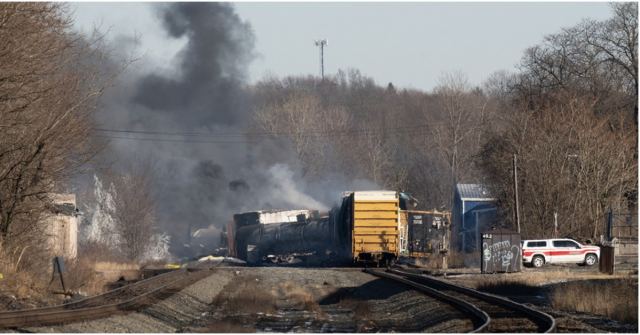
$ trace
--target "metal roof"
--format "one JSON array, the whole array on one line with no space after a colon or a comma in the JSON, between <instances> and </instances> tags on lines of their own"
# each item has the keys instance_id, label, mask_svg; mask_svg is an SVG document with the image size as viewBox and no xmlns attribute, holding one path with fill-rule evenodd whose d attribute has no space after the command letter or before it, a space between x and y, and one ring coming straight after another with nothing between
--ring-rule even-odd
<instances>
[{"instance_id":1,"label":"metal roof","mask_svg":"<svg viewBox=\"0 0 640 335\"><path fill-rule=\"evenodd\" d=\"M457 192L462 200L471 200L482 201L484 200L489 201L496 200L490 192L487 187L481 184L457 184L456 186Z\"/></svg>"}]
</instances>

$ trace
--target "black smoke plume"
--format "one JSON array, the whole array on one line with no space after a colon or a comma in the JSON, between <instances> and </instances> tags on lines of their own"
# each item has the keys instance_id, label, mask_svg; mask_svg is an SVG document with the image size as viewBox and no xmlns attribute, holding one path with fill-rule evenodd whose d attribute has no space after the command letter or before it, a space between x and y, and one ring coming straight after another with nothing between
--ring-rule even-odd
<instances>
[{"instance_id":1,"label":"black smoke plume","mask_svg":"<svg viewBox=\"0 0 640 335\"><path fill-rule=\"evenodd\" d=\"M159 224L172 238L172 253L177 256L194 256L203 250L194 251L194 247L193 234L199 228L213 227L218 230L231 221L234 213L263 209L293 209L304 208L326 210L328 205L338 201L339 193L330 190L344 190L347 181L338 177L313 185L302 182L293 153L268 141L252 144L244 134L251 123L251 97L246 83L247 69L254 56L254 35L249 24L241 20L229 3L174 3L166 5L158 5L158 16L168 38L186 39L186 43L169 69L146 64L144 58L121 78L112 89L103 96L103 107L98 115L99 127L114 131L99 132L110 140L109 150L103 155L107 161L122 162L134 161L142 157L155 163L154 189ZM130 48L132 43L119 43L120 50ZM216 136L192 136L192 134L213 134ZM219 239L208 238L214 245ZM195 234L201 237L209 234Z\"/></svg>"},{"instance_id":2,"label":"black smoke plume","mask_svg":"<svg viewBox=\"0 0 640 335\"><path fill-rule=\"evenodd\" d=\"M160 17L167 34L171 38L184 38L188 40L186 47L180 52L178 75L169 77L165 74L151 73L140 79L132 102L159 113L166 113L177 123L186 126L210 126L218 124L235 125L246 119L248 107L245 95L241 88L246 76L246 68L253 55L254 36L248 23L243 22L229 4L215 3L174 3L160 8Z\"/></svg>"}]
</instances>

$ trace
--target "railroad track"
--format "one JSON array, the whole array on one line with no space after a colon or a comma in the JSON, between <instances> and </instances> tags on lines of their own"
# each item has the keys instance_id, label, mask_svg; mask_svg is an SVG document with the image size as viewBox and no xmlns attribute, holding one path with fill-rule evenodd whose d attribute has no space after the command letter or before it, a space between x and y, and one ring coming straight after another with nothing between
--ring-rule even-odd
<instances>
[{"instance_id":1,"label":"railroad track","mask_svg":"<svg viewBox=\"0 0 640 335\"><path fill-rule=\"evenodd\" d=\"M60 305L34 309L9 311L0 313L0 329L53 325L107 317L136 310L154 303L167 297L187 286L209 275L210 271L206 269L190 269L184 268L146 279L115 289L99 295Z\"/></svg>"},{"instance_id":2,"label":"railroad track","mask_svg":"<svg viewBox=\"0 0 640 335\"><path fill-rule=\"evenodd\" d=\"M531 333L535 332L544 333L555 331L556 326L555 319L549 315L524 305L499 296L493 295L450 283L433 277L394 269L384 270L365 269L364 271L370 274L400 282L452 305L467 315L473 321L473 328L469 332L511 333L518 332L526 332Z\"/></svg>"}]
</instances>

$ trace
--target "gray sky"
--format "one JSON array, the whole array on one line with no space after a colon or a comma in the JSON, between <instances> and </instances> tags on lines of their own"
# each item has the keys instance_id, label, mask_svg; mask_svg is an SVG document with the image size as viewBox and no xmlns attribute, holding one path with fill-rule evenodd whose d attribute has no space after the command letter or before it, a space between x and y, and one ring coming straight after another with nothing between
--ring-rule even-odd
<instances>
[{"instance_id":1,"label":"gray sky","mask_svg":"<svg viewBox=\"0 0 640 335\"><path fill-rule=\"evenodd\" d=\"M608 3L572 3L235 3L237 14L252 25L256 38L256 51L258 55L249 69L250 81L254 82L269 74L280 76L319 73L319 51L313 43L314 39L327 38L330 44L325 48L325 73L332 74L339 69L356 68L383 85L391 81L398 87L431 90L444 71L461 71L467 74L472 83L478 84L495 70L513 70L526 48L540 42L545 35L576 24L584 18L602 20L611 16ZM78 30L89 31L95 26L108 31L108 38L112 39L119 35L139 35L141 44L139 52L144 55L145 66L157 66L170 68L170 61L185 41L167 38L155 18L154 3L73 3L71 7L74 13Z\"/></svg>"}]
</instances>

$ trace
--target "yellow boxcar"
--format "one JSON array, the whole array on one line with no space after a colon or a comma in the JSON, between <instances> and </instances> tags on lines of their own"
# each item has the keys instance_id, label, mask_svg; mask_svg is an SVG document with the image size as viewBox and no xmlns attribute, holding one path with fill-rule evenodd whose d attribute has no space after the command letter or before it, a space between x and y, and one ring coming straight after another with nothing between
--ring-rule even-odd
<instances>
[{"instance_id":1,"label":"yellow boxcar","mask_svg":"<svg viewBox=\"0 0 640 335\"><path fill-rule=\"evenodd\" d=\"M398 232L399 224L399 202L397 192L393 191L357 191L352 194L353 199L352 254L355 261L372 262L389 262L398 257L399 247L399 236Z\"/></svg>"}]
</instances>

